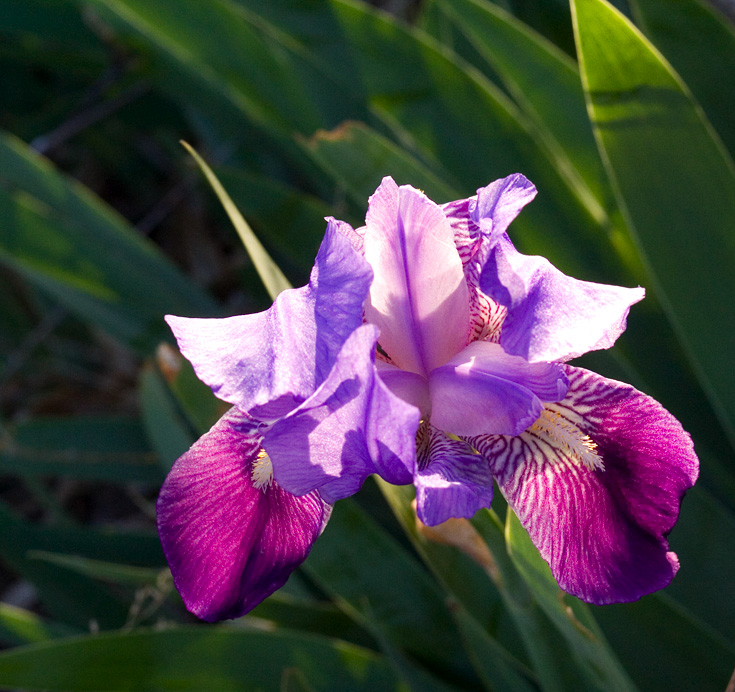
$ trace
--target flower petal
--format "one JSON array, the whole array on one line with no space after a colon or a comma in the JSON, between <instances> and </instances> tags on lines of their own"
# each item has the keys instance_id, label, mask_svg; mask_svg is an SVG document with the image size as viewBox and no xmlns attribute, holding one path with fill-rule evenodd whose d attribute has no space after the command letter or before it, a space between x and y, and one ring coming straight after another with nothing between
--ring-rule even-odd
<instances>
[{"instance_id":1,"label":"flower petal","mask_svg":"<svg viewBox=\"0 0 735 692\"><path fill-rule=\"evenodd\" d=\"M693 485L698 473L698 463L690 438L678 421L657 402L627 385L578 368L564 366L571 384L566 399L547 408L559 416L557 429L544 430L536 426L517 438L491 436L467 440L491 462L498 484L563 589L587 601L598 604L632 601L667 585L678 569L678 559L668 548L666 536L676 522L683 494ZM574 436L588 436L598 446L594 451L604 464L604 470L584 463L583 454L575 453Z\"/></svg>"},{"instance_id":2,"label":"flower petal","mask_svg":"<svg viewBox=\"0 0 735 692\"><path fill-rule=\"evenodd\" d=\"M532 362L569 360L592 350L611 348L626 326L626 319L631 305L643 299L645 292L642 288L627 288L581 281L565 275L544 258L524 255L517 251L506 234L494 239L480 278L481 290L508 309L502 328L500 342L508 352L521 356Z\"/></svg>"},{"instance_id":3,"label":"flower petal","mask_svg":"<svg viewBox=\"0 0 735 692\"><path fill-rule=\"evenodd\" d=\"M176 337L182 353L192 363L199 378L211 387L218 397L263 420L284 415L308 397L325 378L347 336L362 323L363 307L372 277L372 271L366 261L353 248L350 241L337 228L336 222L330 222L316 260L309 284L303 288L282 292L269 310L257 314L237 316L224 319L193 319L171 316L166 318Z\"/></svg>"},{"instance_id":4,"label":"flower petal","mask_svg":"<svg viewBox=\"0 0 735 692\"><path fill-rule=\"evenodd\" d=\"M413 479L416 488L417 514L421 521L430 527L439 524L450 518L471 518L479 508L490 507L493 491L493 477L489 465L484 457L475 453L465 441L452 439L432 426L425 424L421 426L417 441L419 469Z\"/></svg>"},{"instance_id":5,"label":"flower petal","mask_svg":"<svg viewBox=\"0 0 735 692\"><path fill-rule=\"evenodd\" d=\"M517 217L522 209L535 198L537 191L535 187L524 175L516 173L498 180L477 191L477 198L475 204L470 206L470 217L480 228L482 235L494 240L504 234L512 221Z\"/></svg>"},{"instance_id":6,"label":"flower petal","mask_svg":"<svg viewBox=\"0 0 735 692\"><path fill-rule=\"evenodd\" d=\"M428 381L423 377L412 372L402 370L391 364L376 360L376 367L382 381L392 393L404 401L418 408L422 416L429 417L431 409Z\"/></svg>"},{"instance_id":7,"label":"flower petal","mask_svg":"<svg viewBox=\"0 0 735 692\"><path fill-rule=\"evenodd\" d=\"M385 178L370 200L364 241L365 257L373 268L375 275L365 313L367 320L381 328L380 344L398 367L425 376L435 367L445 362L467 344L469 330L468 292L459 256L455 248L452 229L440 208L422 193L409 186L398 187L391 178Z\"/></svg>"},{"instance_id":8,"label":"flower petal","mask_svg":"<svg viewBox=\"0 0 735 692\"><path fill-rule=\"evenodd\" d=\"M415 437L420 415L418 409L395 396L381 381L374 364L378 329L372 325L364 325L354 332L345 343L329 376L315 394L285 418L275 423L265 434L264 446L273 461L274 477L281 486L296 494L302 494L317 488L324 499L332 502L355 493L369 474L377 473L387 481L396 484L411 483L415 466Z\"/></svg>"},{"instance_id":9,"label":"flower petal","mask_svg":"<svg viewBox=\"0 0 735 692\"><path fill-rule=\"evenodd\" d=\"M162 545L177 588L189 610L200 618L210 621L241 616L283 585L293 570L305 559L327 522L332 508L315 493L296 498L273 483L258 489L253 481L253 465L260 450L260 436L251 420L233 408L185 454L176 461L161 490L157 505L157 522Z\"/></svg>"},{"instance_id":10,"label":"flower petal","mask_svg":"<svg viewBox=\"0 0 735 692\"><path fill-rule=\"evenodd\" d=\"M446 364L432 371L429 380L431 403L431 421L434 426L457 435L499 434L518 435L532 424L542 412L542 401L557 401L565 395L567 388L566 378L560 366L552 363L529 363L520 357L507 354L499 344L477 341L470 344Z\"/></svg>"}]
</instances>

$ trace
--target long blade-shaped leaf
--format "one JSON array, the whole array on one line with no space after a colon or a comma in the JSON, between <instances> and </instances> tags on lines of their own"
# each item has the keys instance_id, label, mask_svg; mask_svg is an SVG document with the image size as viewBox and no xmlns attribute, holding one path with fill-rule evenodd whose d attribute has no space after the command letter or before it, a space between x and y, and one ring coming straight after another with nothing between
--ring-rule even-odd
<instances>
[{"instance_id":1,"label":"long blade-shaped leaf","mask_svg":"<svg viewBox=\"0 0 735 692\"><path fill-rule=\"evenodd\" d=\"M0 214L0 258L73 311L82 319L104 328L117 337L147 351L168 334L163 318L164 313L211 315L217 312L216 304L206 293L193 284L151 243L139 234L121 217L82 185L58 172L47 160L31 151L25 144L11 135L0 134Z\"/></svg>"},{"instance_id":2,"label":"long blade-shaped leaf","mask_svg":"<svg viewBox=\"0 0 735 692\"><path fill-rule=\"evenodd\" d=\"M724 75L735 75L735 27L722 16L706 1L694 0L679 0L672 2L665 0L629 0L634 14L647 36L662 52L686 82L701 105L723 141L728 147L731 155L735 157L735 79L722 79Z\"/></svg>"},{"instance_id":3,"label":"long blade-shaped leaf","mask_svg":"<svg viewBox=\"0 0 735 692\"><path fill-rule=\"evenodd\" d=\"M349 690L371 692L378 690L398 692L402 688L385 659L371 651L336 640L290 633L270 633L219 628L200 628L191 627L152 631L120 632L73 638L21 648L0 654L0 679L4 687L27 690L45 690L62 692L99 692L136 689L141 692L187 691L232 692L238 690L262 690L266 692L280 692L285 689ZM305 683L304 687L291 687L294 677Z\"/></svg>"},{"instance_id":4,"label":"long blade-shaped leaf","mask_svg":"<svg viewBox=\"0 0 735 692\"><path fill-rule=\"evenodd\" d=\"M735 235L732 231L735 220L735 167L712 128L678 76L629 20L603 0L572 0L581 69L591 118L622 208L659 289L659 297L718 416L735 443L735 370L732 366L735 313L725 296L735 296Z\"/></svg>"},{"instance_id":5,"label":"long blade-shaped leaf","mask_svg":"<svg viewBox=\"0 0 735 692\"><path fill-rule=\"evenodd\" d=\"M292 286L264 248L212 170L196 151L187 142L182 142L183 145L196 161L223 206L253 262L255 268L271 298L275 299L278 294Z\"/></svg>"}]
</instances>

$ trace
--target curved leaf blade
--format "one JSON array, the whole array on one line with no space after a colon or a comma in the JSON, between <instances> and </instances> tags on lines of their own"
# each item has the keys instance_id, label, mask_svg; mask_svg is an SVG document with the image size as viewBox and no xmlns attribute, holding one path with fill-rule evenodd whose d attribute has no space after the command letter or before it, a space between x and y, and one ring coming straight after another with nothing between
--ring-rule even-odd
<instances>
[{"instance_id":1,"label":"curved leaf blade","mask_svg":"<svg viewBox=\"0 0 735 692\"><path fill-rule=\"evenodd\" d=\"M190 691L228 692L254 690L281 692L282 686L296 674L313 689L345 689L368 692L379 690L398 692L402 688L384 658L368 650L337 640L276 632L241 631L225 628L180 627L161 631L144 631L107 633L28 646L0 654L0 680L3 686L24 690L47 690L51 692L109 692L121 690L135 690L139 692Z\"/></svg>"},{"instance_id":2,"label":"curved leaf blade","mask_svg":"<svg viewBox=\"0 0 735 692\"><path fill-rule=\"evenodd\" d=\"M732 366L735 313L724 296L735 296L735 236L731 231L735 213L735 166L703 114L678 76L631 22L603 0L573 0L573 6L581 72L587 97L590 117L620 203L658 289L658 295L698 377L724 427L735 443L735 370Z\"/></svg>"}]
</instances>

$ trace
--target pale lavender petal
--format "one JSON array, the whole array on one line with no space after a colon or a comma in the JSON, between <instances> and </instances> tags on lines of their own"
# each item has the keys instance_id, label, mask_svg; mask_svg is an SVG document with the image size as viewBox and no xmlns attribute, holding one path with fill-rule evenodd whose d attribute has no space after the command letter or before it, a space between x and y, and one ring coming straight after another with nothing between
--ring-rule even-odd
<instances>
[{"instance_id":1,"label":"pale lavender petal","mask_svg":"<svg viewBox=\"0 0 735 692\"><path fill-rule=\"evenodd\" d=\"M164 552L171 569L175 585L189 610L202 619L212 621L243 615L284 584L293 570L304 560L326 524L332 508L315 493L296 498L274 483L258 488L253 481L253 466L261 449L260 436L252 421L233 408L185 454L176 461L161 490L157 505L158 528Z\"/></svg>"},{"instance_id":2,"label":"pale lavender petal","mask_svg":"<svg viewBox=\"0 0 735 692\"><path fill-rule=\"evenodd\" d=\"M497 180L485 187L478 190L476 202L470 205L470 216L473 222L480 228L482 235L492 240L496 239L505 233L510 224L518 215L523 208L535 198L537 191L533 184L521 174L513 174L502 179Z\"/></svg>"},{"instance_id":3,"label":"pale lavender petal","mask_svg":"<svg viewBox=\"0 0 735 692\"><path fill-rule=\"evenodd\" d=\"M516 250L507 236L503 235L495 240L481 274L480 283L482 290L508 309L502 328L500 342L508 352L521 356L532 362L569 360L589 351L611 347L626 327L626 319L631 305L643 299L645 293L643 288L627 288L582 281L566 276L543 257L523 255Z\"/></svg>"},{"instance_id":4,"label":"pale lavender petal","mask_svg":"<svg viewBox=\"0 0 735 692\"><path fill-rule=\"evenodd\" d=\"M347 336L362 323L363 307L372 277L372 271L366 261L354 249L349 240L338 231L335 223L330 221L307 286L281 293L269 310L260 313L221 319L193 319L171 316L166 318L176 337L182 354L191 361L199 378L211 387L218 397L264 420L283 415L307 398L325 378Z\"/></svg>"},{"instance_id":5,"label":"pale lavender petal","mask_svg":"<svg viewBox=\"0 0 735 692\"><path fill-rule=\"evenodd\" d=\"M632 601L667 585L678 569L677 556L668 550L667 535L677 520L682 497L698 476L698 463L690 438L678 421L657 402L627 385L578 368L564 366L571 384L565 400L549 406L547 427L536 425L518 438L495 436L468 440L491 462L498 484L563 589L587 601L598 604ZM599 469L595 457L605 466Z\"/></svg>"},{"instance_id":6,"label":"pale lavender petal","mask_svg":"<svg viewBox=\"0 0 735 692\"><path fill-rule=\"evenodd\" d=\"M516 435L528 428L538 417L542 409L542 401L557 401L565 395L567 388L566 378L560 366L552 363L529 363L520 357L507 354L499 344L476 341L469 345L446 364L432 371L429 380L431 403L431 421L434 426L457 435L501 434Z\"/></svg>"},{"instance_id":7,"label":"pale lavender petal","mask_svg":"<svg viewBox=\"0 0 735 692\"><path fill-rule=\"evenodd\" d=\"M392 393L404 401L418 408L421 413L422 417L429 417L431 409L428 381L423 377L415 373L402 370L395 366L388 363L376 360L376 365L380 378Z\"/></svg>"},{"instance_id":8,"label":"pale lavender petal","mask_svg":"<svg viewBox=\"0 0 735 692\"><path fill-rule=\"evenodd\" d=\"M420 415L418 409L395 396L381 381L374 364L378 329L372 325L364 325L354 332L345 343L329 376L315 394L289 415L275 423L265 434L264 446L273 460L275 478L281 486L296 494L302 494L318 488L322 497L329 502L354 494L369 474L376 473L393 484L410 484L415 467L415 437Z\"/></svg>"},{"instance_id":9,"label":"pale lavender petal","mask_svg":"<svg viewBox=\"0 0 735 692\"><path fill-rule=\"evenodd\" d=\"M487 460L473 451L465 441L452 439L432 426L423 423L417 441L418 469L413 481L416 488L417 515L424 524L433 526L452 518L471 518L479 508L490 507L493 491L493 477Z\"/></svg>"},{"instance_id":10,"label":"pale lavender petal","mask_svg":"<svg viewBox=\"0 0 735 692\"><path fill-rule=\"evenodd\" d=\"M364 240L365 226L355 229L348 223L334 218L335 217L326 217L329 226L334 228L342 235L348 239L353 247L360 255L364 255Z\"/></svg>"},{"instance_id":11,"label":"pale lavender petal","mask_svg":"<svg viewBox=\"0 0 735 692\"><path fill-rule=\"evenodd\" d=\"M409 186L398 187L391 178L386 178L370 200L364 244L365 255L375 274L365 312L367 320L380 328L380 344L398 367L424 376L435 367L445 362L466 345L469 334L468 292L459 256L454 246L452 229L440 208L422 193Z\"/></svg>"}]
</instances>

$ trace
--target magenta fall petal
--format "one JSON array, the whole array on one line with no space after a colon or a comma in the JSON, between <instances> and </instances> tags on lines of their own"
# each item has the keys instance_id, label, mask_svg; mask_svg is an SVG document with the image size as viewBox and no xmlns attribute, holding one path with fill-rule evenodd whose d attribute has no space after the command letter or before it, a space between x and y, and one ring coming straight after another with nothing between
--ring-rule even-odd
<instances>
[{"instance_id":1,"label":"magenta fall petal","mask_svg":"<svg viewBox=\"0 0 735 692\"><path fill-rule=\"evenodd\" d=\"M571 424L597 444L596 454L605 468L592 468L559 444L563 429L555 436L533 428L517 437L489 436L469 440L490 463L501 490L551 569L561 588L589 602L600 604L631 601L666 586L679 568L675 553L669 552L666 537L677 520L683 495L697 480L698 464L690 437L675 418L656 401L625 384L607 379L583 369L565 366L571 384L567 397L549 409L561 416L563 425Z\"/></svg>"},{"instance_id":2,"label":"magenta fall petal","mask_svg":"<svg viewBox=\"0 0 735 692\"><path fill-rule=\"evenodd\" d=\"M176 461L162 488L157 505L159 535L178 590L189 610L202 619L211 621L242 616L284 584L294 569L303 562L328 520L332 508L315 492L299 497L287 493L274 482L259 489L253 481L253 467L261 450L261 437L252 421L233 408L185 454Z\"/></svg>"}]
</instances>

